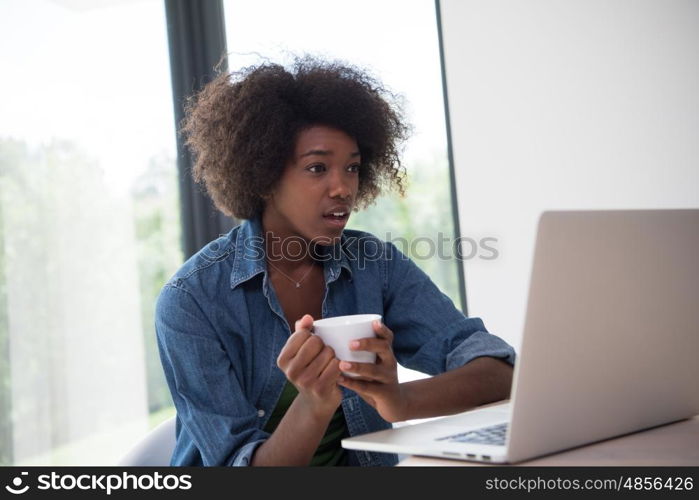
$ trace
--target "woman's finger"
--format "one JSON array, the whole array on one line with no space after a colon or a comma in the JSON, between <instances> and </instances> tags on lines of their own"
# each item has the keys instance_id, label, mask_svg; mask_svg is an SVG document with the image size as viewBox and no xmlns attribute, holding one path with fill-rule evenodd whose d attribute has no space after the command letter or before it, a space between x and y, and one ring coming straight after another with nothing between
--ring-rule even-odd
<instances>
[{"instance_id":1,"label":"woman's finger","mask_svg":"<svg viewBox=\"0 0 699 500\"><path fill-rule=\"evenodd\" d=\"M392 331L380 320L373 320L372 325L373 329L378 338L381 338L387 340L391 343L393 342L394 335Z\"/></svg>"},{"instance_id":2,"label":"woman's finger","mask_svg":"<svg viewBox=\"0 0 699 500\"><path fill-rule=\"evenodd\" d=\"M332 384L336 383L341 372L339 368L339 360L333 357L328 363L323 370L319 376L319 379L322 384Z\"/></svg>"},{"instance_id":3,"label":"woman's finger","mask_svg":"<svg viewBox=\"0 0 699 500\"><path fill-rule=\"evenodd\" d=\"M298 331L302 329L306 330L311 331L313 330L313 326L314 318L310 314L306 314L295 322L295 330Z\"/></svg>"},{"instance_id":4,"label":"woman's finger","mask_svg":"<svg viewBox=\"0 0 699 500\"><path fill-rule=\"evenodd\" d=\"M296 356L299 350L312 335L307 329L302 329L293 333L289 338L279 354L277 361L278 366L283 366Z\"/></svg>"},{"instance_id":5,"label":"woman's finger","mask_svg":"<svg viewBox=\"0 0 699 500\"><path fill-rule=\"evenodd\" d=\"M295 332L290 336L285 345L282 349L277 359L277 365L281 367L286 365L291 359L295 357L300 349L312 334L313 318L310 314L307 314L295 322Z\"/></svg>"},{"instance_id":6,"label":"woman's finger","mask_svg":"<svg viewBox=\"0 0 699 500\"><path fill-rule=\"evenodd\" d=\"M358 375L362 380L385 383L388 383L392 381L392 376L387 370L379 365L368 363L341 361L339 367L344 372Z\"/></svg>"},{"instance_id":7,"label":"woman's finger","mask_svg":"<svg viewBox=\"0 0 699 500\"><path fill-rule=\"evenodd\" d=\"M305 341L298 350L296 354L291 361L298 367L307 367L319 354L324 349L325 345L319 337L309 334Z\"/></svg>"},{"instance_id":8,"label":"woman's finger","mask_svg":"<svg viewBox=\"0 0 699 500\"><path fill-rule=\"evenodd\" d=\"M315 377L319 377L327 366L331 360L335 358L334 351L329 346L325 346L308 365L306 368L306 371Z\"/></svg>"},{"instance_id":9,"label":"woman's finger","mask_svg":"<svg viewBox=\"0 0 699 500\"><path fill-rule=\"evenodd\" d=\"M350 342L350 350L355 351L364 351L373 352L383 356L390 354L392 355L392 350L391 345L386 339L372 338L364 338L360 339L357 339Z\"/></svg>"}]
</instances>

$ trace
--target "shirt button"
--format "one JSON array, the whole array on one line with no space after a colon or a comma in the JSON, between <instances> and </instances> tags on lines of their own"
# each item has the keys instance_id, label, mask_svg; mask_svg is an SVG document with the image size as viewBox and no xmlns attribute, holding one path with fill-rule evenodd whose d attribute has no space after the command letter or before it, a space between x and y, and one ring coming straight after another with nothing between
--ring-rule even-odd
<instances>
[{"instance_id":1,"label":"shirt button","mask_svg":"<svg viewBox=\"0 0 699 500\"><path fill-rule=\"evenodd\" d=\"M265 411L261 409L259 409L257 413L260 418L264 417L265 413Z\"/></svg>"}]
</instances>

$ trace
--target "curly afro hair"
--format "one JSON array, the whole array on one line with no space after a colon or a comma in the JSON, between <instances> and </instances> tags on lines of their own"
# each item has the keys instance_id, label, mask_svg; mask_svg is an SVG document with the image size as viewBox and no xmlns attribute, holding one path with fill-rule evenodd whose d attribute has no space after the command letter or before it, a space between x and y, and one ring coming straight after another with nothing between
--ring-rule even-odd
<instances>
[{"instance_id":1,"label":"curly afro hair","mask_svg":"<svg viewBox=\"0 0 699 500\"><path fill-rule=\"evenodd\" d=\"M395 189L403 196L405 172L399 157L400 146L408 137L411 128L404 122L398 99L366 72L344 63L324 61L307 56L296 59L289 70L278 64L266 63L246 68L237 73L220 75L187 100L182 128L187 144L194 156L193 177L196 182L203 183L215 206L226 215L241 219L250 219L262 213L265 203L263 198L273 191L293 153L297 136L303 130L315 125L323 125L341 130L357 141L362 161L359 172L358 207L365 207L373 203L384 188Z\"/></svg>"}]
</instances>

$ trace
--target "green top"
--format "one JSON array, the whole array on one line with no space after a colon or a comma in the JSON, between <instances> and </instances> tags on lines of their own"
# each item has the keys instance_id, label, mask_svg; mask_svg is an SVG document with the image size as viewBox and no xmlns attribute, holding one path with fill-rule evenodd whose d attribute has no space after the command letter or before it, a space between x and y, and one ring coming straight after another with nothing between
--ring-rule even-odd
<instances>
[{"instance_id":1,"label":"green top","mask_svg":"<svg viewBox=\"0 0 699 500\"><path fill-rule=\"evenodd\" d=\"M349 435L345 419L341 407L339 407L334 414L322 439L312 458L310 466L330 466L347 465L347 451L341 447L341 440ZM277 404L264 428L265 432L272 433L276 428L297 395L298 391L288 380L277 403Z\"/></svg>"}]
</instances>

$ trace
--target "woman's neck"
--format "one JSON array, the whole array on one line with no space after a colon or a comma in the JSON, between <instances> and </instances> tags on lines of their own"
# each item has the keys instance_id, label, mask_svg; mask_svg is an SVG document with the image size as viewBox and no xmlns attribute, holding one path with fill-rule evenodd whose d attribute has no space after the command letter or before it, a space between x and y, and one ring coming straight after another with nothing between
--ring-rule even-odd
<instances>
[{"instance_id":1,"label":"woman's neck","mask_svg":"<svg viewBox=\"0 0 699 500\"><path fill-rule=\"evenodd\" d=\"M290 227L268 218L263 213L262 222L262 227L266 256L267 260L273 263L274 265L283 269L292 270L308 266L317 262L314 256L313 246L310 241L303 237Z\"/></svg>"}]
</instances>

